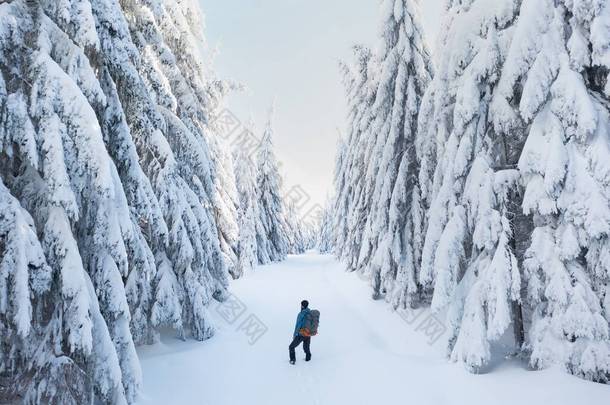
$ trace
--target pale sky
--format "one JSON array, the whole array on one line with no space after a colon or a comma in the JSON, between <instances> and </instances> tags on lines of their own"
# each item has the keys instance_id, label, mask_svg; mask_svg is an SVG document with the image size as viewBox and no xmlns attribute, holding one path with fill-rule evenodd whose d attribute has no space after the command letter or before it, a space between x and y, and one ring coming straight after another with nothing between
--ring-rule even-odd
<instances>
[{"instance_id":1,"label":"pale sky","mask_svg":"<svg viewBox=\"0 0 610 405\"><path fill-rule=\"evenodd\" d=\"M338 59L351 60L351 45L358 43L373 47L377 44L379 0L200 0L206 20L205 32L209 45L220 49L214 64L219 77L237 81L248 87L246 91L229 97L228 107L243 123L253 116L260 137L269 107L275 97L276 103L274 144L277 158L282 164L280 170L283 176L285 191L297 186L311 197L310 201L302 200L305 211L315 204L323 204L327 194L331 192L336 149L339 132L343 133L345 126L345 98L338 67ZM428 43L433 45L440 18L442 0L419 0L424 27L428 35Z\"/></svg>"}]
</instances>

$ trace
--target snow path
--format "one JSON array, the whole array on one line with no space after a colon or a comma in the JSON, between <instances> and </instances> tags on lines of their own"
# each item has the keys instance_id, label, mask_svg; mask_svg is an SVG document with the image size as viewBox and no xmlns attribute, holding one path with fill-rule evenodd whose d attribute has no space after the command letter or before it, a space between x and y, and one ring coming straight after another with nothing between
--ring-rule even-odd
<instances>
[{"instance_id":1,"label":"snow path","mask_svg":"<svg viewBox=\"0 0 610 405\"><path fill-rule=\"evenodd\" d=\"M421 405L502 404L610 404L610 387L584 381L555 370L528 372L516 361L501 361L489 374L471 375L459 365L448 363L437 347L428 345L426 335L417 330L417 321L410 325L389 309L387 303L371 301L367 285L352 274L345 273L333 257L310 253L291 257L286 262L257 268L255 272L233 283L231 291L246 307L242 315L230 325L219 313L227 314L227 306L212 309L219 330L214 338L205 342L181 341L166 335L159 344L139 349L144 377L144 390L139 404L254 405L319 405L409 403ZM306 364L301 345L297 350L297 365L289 365L287 351L300 301L308 298L311 307L321 311L320 334L311 340L312 361ZM246 333L236 329L253 313L269 328L252 346Z\"/></svg>"}]
</instances>

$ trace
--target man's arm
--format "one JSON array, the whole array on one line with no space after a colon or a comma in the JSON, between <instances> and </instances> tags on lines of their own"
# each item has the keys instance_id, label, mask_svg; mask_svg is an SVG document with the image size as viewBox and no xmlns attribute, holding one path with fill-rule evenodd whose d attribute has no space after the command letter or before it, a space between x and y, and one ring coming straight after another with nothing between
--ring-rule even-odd
<instances>
[{"instance_id":1,"label":"man's arm","mask_svg":"<svg viewBox=\"0 0 610 405\"><path fill-rule=\"evenodd\" d=\"M299 330L302 326L303 318L304 316L303 312L300 312L297 316L294 333L294 336L296 336L299 334Z\"/></svg>"}]
</instances>

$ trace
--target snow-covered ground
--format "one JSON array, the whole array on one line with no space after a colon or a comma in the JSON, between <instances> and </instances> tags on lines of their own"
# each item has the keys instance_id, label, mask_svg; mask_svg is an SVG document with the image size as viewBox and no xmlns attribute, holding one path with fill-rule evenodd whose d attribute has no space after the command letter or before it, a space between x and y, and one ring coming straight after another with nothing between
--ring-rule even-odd
<instances>
[{"instance_id":1,"label":"snow-covered ground","mask_svg":"<svg viewBox=\"0 0 610 405\"><path fill-rule=\"evenodd\" d=\"M400 317L384 303L370 300L367 285L352 274L345 273L331 256L309 253L291 257L284 263L261 267L231 285L235 299L212 310L219 329L215 338L205 342L181 341L166 335L159 344L139 349L144 377L144 390L139 404L256 405L321 405L403 403L440 405L511 404L610 404L610 387L584 381L556 370L528 371L516 359L499 362L487 374L471 375L459 365L447 363L436 344L430 344L425 328L426 313ZM289 365L287 351L301 299L309 299L310 307L321 310L319 335L312 339L312 361L306 364L301 347L297 348L297 365Z\"/></svg>"}]
</instances>

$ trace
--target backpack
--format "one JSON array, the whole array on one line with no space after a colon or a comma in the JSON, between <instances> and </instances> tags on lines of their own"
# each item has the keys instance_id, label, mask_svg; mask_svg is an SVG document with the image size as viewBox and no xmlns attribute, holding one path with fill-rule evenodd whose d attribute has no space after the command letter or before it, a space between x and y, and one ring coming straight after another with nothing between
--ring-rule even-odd
<instances>
[{"instance_id":1,"label":"backpack","mask_svg":"<svg viewBox=\"0 0 610 405\"><path fill-rule=\"evenodd\" d=\"M308 337L317 335L318 328L319 324L320 312L317 310L311 310L306 315L303 328L300 329L299 332L302 336Z\"/></svg>"}]
</instances>

